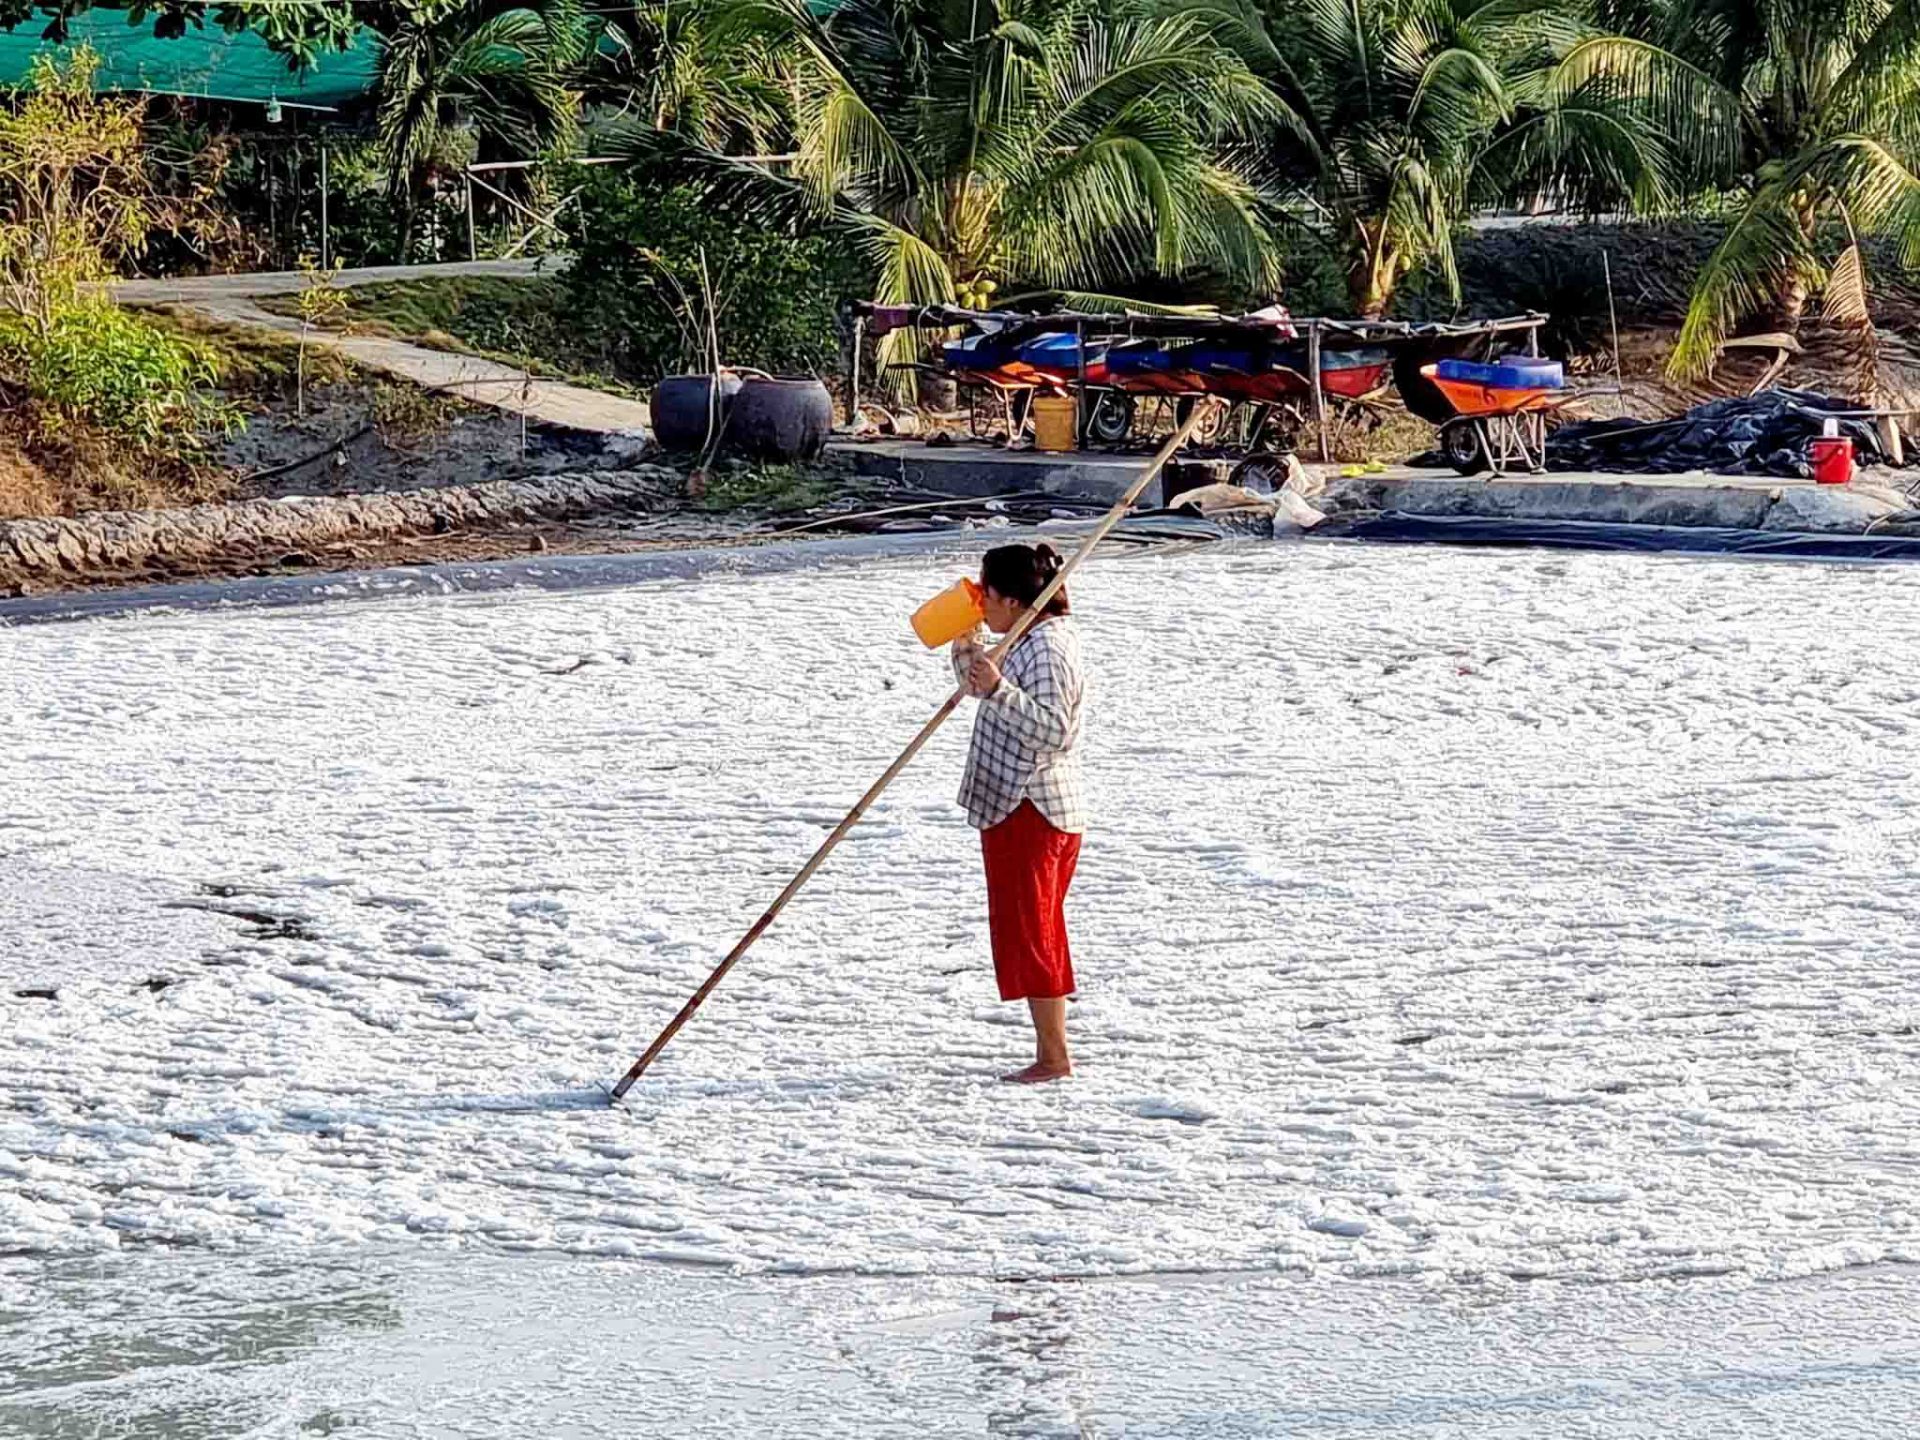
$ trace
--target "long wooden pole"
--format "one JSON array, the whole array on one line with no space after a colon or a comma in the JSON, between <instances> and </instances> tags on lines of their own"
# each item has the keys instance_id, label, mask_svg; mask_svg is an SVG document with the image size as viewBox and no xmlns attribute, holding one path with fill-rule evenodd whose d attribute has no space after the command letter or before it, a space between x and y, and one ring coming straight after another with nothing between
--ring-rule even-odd
<instances>
[{"instance_id":1,"label":"long wooden pole","mask_svg":"<svg viewBox=\"0 0 1920 1440\"><path fill-rule=\"evenodd\" d=\"M874 803L966 697L964 685L955 691L858 801L727 956L716 967L612 1090L612 1102L619 1101L711 994L735 963L748 951ZM997 663L1045 612L1045 607L1078 567L1119 522L1187 440L1215 402L1203 399L1045 588L989 655Z\"/></svg>"},{"instance_id":2,"label":"long wooden pole","mask_svg":"<svg viewBox=\"0 0 1920 1440\"><path fill-rule=\"evenodd\" d=\"M1321 327L1318 318L1308 321L1309 364L1312 388L1312 407L1315 425L1318 432L1318 447L1320 460L1325 463L1331 460L1330 440L1328 434L1322 367Z\"/></svg>"}]
</instances>

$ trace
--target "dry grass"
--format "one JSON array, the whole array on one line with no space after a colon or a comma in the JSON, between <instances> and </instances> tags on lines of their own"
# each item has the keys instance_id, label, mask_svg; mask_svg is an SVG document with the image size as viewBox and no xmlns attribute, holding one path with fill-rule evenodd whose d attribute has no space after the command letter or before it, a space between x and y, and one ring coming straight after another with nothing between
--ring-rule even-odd
<instances>
[{"instance_id":1,"label":"dry grass","mask_svg":"<svg viewBox=\"0 0 1920 1440\"><path fill-rule=\"evenodd\" d=\"M0 430L0 520L43 516L62 513L62 488L31 455L21 448L13 436Z\"/></svg>"},{"instance_id":2,"label":"dry grass","mask_svg":"<svg viewBox=\"0 0 1920 1440\"><path fill-rule=\"evenodd\" d=\"M1331 460L1342 463L1380 462L1397 463L1435 447L1438 433L1434 426L1405 410L1397 401L1379 405L1338 407L1329 417L1326 428ZM1318 460L1320 453L1317 437L1310 424L1303 434L1298 447L1302 459Z\"/></svg>"},{"instance_id":3,"label":"dry grass","mask_svg":"<svg viewBox=\"0 0 1920 1440\"><path fill-rule=\"evenodd\" d=\"M0 413L0 520L62 516L95 511L130 510L184 505L226 498L233 487L220 471L141 454L115 438L66 425L57 435L42 433L25 407L17 406Z\"/></svg>"}]
</instances>

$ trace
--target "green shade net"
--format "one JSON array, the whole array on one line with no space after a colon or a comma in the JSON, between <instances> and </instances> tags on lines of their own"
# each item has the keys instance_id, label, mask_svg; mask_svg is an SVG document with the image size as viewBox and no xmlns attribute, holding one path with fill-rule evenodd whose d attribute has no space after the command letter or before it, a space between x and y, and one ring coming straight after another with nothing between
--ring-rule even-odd
<instances>
[{"instance_id":1,"label":"green shade net","mask_svg":"<svg viewBox=\"0 0 1920 1440\"><path fill-rule=\"evenodd\" d=\"M41 38L47 22L37 17L0 34L0 88L24 85L33 58L42 52L58 55L88 44L103 58L95 88L105 91L143 92L265 104L276 99L284 105L340 108L358 101L373 88L378 42L368 31L359 32L350 51L322 55L313 67L290 72L285 58L248 30L230 34L214 24L189 29L181 39L157 39L152 35L151 18L139 25L129 24L126 11L97 8L79 13L69 20L69 41L63 46Z\"/></svg>"}]
</instances>

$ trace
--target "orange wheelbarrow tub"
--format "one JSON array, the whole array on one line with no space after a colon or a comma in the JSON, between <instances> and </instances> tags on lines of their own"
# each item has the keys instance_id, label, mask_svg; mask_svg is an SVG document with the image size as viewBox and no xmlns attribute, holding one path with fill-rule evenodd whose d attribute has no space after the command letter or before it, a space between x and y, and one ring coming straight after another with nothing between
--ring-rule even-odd
<instances>
[{"instance_id":1,"label":"orange wheelbarrow tub","mask_svg":"<svg viewBox=\"0 0 1920 1440\"><path fill-rule=\"evenodd\" d=\"M1421 367L1420 374L1436 388L1456 414L1440 428L1440 449L1454 468L1465 476L1487 471L1501 477L1519 468L1534 474L1545 470L1545 415L1571 400L1560 364L1527 358L1490 365L1449 359Z\"/></svg>"}]
</instances>

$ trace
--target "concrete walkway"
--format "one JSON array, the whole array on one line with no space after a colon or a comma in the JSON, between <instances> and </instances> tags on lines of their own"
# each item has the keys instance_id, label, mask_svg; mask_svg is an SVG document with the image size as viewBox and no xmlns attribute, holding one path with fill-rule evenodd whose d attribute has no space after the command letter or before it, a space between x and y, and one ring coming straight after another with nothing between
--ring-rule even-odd
<instances>
[{"instance_id":1,"label":"concrete walkway","mask_svg":"<svg viewBox=\"0 0 1920 1440\"><path fill-rule=\"evenodd\" d=\"M479 357L443 351L385 337L313 331L308 343L340 353L362 366L514 413L523 413L532 421L579 431L634 436L647 432L648 410L645 403L552 380L526 377L517 368ZM113 287L114 299L129 305L175 305L212 321L299 335L299 319L271 313L256 303L260 297L298 293L305 282L299 271L125 282ZM435 265L371 267L342 271L335 282L346 287L469 276L522 277L554 273L565 261L545 260L478 261Z\"/></svg>"}]
</instances>

